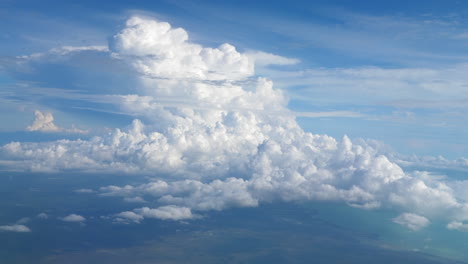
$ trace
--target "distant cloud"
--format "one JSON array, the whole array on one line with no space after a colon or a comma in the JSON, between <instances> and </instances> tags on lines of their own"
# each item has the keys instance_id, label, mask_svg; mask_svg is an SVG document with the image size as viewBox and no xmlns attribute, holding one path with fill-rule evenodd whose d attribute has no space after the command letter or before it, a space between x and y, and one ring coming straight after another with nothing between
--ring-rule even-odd
<instances>
[{"instance_id":1,"label":"distant cloud","mask_svg":"<svg viewBox=\"0 0 468 264\"><path fill-rule=\"evenodd\" d=\"M404 226L414 231L417 231L429 225L430 221L425 217L416 214L410 213L405 213L393 219L393 222Z\"/></svg>"},{"instance_id":2,"label":"distant cloud","mask_svg":"<svg viewBox=\"0 0 468 264\"><path fill-rule=\"evenodd\" d=\"M35 112L35 119L32 125L28 126L27 129L28 131L32 131L53 132L60 132L62 129L56 126L53 122L54 118L52 114L49 112L42 113L41 111L37 110Z\"/></svg>"},{"instance_id":3,"label":"distant cloud","mask_svg":"<svg viewBox=\"0 0 468 264\"><path fill-rule=\"evenodd\" d=\"M300 60L295 58L289 58L273 54L260 51L250 51L245 54L255 63L256 66L277 65L292 65L300 63Z\"/></svg>"},{"instance_id":4,"label":"distant cloud","mask_svg":"<svg viewBox=\"0 0 468 264\"><path fill-rule=\"evenodd\" d=\"M105 52L109 51L108 47L106 46L63 46L61 47L52 49L47 52L41 53L36 53L29 55L18 56L17 58L19 59L26 60L35 60L42 59L47 56L61 56L66 55L71 53L87 51L92 51Z\"/></svg>"},{"instance_id":5,"label":"distant cloud","mask_svg":"<svg viewBox=\"0 0 468 264\"><path fill-rule=\"evenodd\" d=\"M83 134L88 133L88 131L75 128L68 129L59 127L54 124L54 118L51 112L44 112L44 113L36 109L35 114L35 118L32 125L29 126L25 129L29 131L52 132L59 132L72 133Z\"/></svg>"},{"instance_id":6,"label":"distant cloud","mask_svg":"<svg viewBox=\"0 0 468 264\"><path fill-rule=\"evenodd\" d=\"M143 217L148 218L154 218L164 220L182 220L194 218L190 209L191 208L170 205L168 206L164 206L153 209L146 207L135 209L135 212Z\"/></svg>"},{"instance_id":7,"label":"distant cloud","mask_svg":"<svg viewBox=\"0 0 468 264\"><path fill-rule=\"evenodd\" d=\"M130 222L139 223L142 219L143 221L144 217L134 212L128 211L124 211L126 212L122 212L115 215L115 220L118 222Z\"/></svg>"},{"instance_id":8,"label":"distant cloud","mask_svg":"<svg viewBox=\"0 0 468 264\"><path fill-rule=\"evenodd\" d=\"M71 214L62 218L61 219L62 221L69 222L84 222L86 220L83 216L75 214Z\"/></svg>"},{"instance_id":9,"label":"distant cloud","mask_svg":"<svg viewBox=\"0 0 468 264\"><path fill-rule=\"evenodd\" d=\"M42 219L47 219L50 217L45 213L41 213L37 215L37 218Z\"/></svg>"},{"instance_id":10,"label":"distant cloud","mask_svg":"<svg viewBox=\"0 0 468 264\"><path fill-rule=\"evenodd\" d=\"M114 220L117 222L131 222L138 223L145 218L150 218L164 220L184 220L191 219L195 216L192 213L190 208L171 205L167 206L162 206L154 209L146 207L136 209L132 211L127 211L119 213L114 216Z\"/></svg>"},{"instance_id":11,"label":"distant cloud","mask_svg":"<svg viewBox=\"0 0 468 264\"><path fill-rule=\"evenodd\" d=\"M16 224L14 225L6 225L0 226L0 233L1 231L8 232L31 232L30 228L27 227L27 226L20 224Z\"/></svg>"},{"instance_id":12,"label":"distant cloud","mask_svg":"<svg viewBox=\"0 0 468 264\"><path fill-rule=\"evenodd\" d=\"M94 193L94 190L90 189L78 189L76 190L75 191L75 192L80 193Z\"/></svg>"},{"instance_id":13,"label":"distant cloud","mask_svg":"<svg viewBox=\"0 0 468 264\"><path fill-rule=\"evenodd\" d=\"M451 221L447 226L448 229L452 230L465 231L465 232L468 231L468 224L462 222L456 221Z\"/></svg>"}]
</instances>

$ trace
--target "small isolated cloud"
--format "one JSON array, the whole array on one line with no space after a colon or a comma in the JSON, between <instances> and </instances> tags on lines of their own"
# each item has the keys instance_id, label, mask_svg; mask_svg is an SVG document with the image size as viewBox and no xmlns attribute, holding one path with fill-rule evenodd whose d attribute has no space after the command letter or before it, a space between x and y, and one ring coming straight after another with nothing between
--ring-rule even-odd
<instances>
[{"instance_id":1,"label":"small isolated cloud","mask_svg":"<svg viewBox=\"0 0 468 264\"><path fill-rule=\"evenodd\" d=\"M82 222L86 220L83 216L75 214L71 214L65 217L61 218L62 221L69 222Z\"/></svg>"},{"instance_id":2,"label":"small isolated cloud","mask_svg":"<svg viewBox=\"0 0 468 264\"><path fill-rule=\"evenodd\" d=\"M37 218L42 219L48 219L48 215L45 213L41 213L37 215Z\"/></svg>"},{"instance_id":3,"label":"small isolated cloud","mask_svg":"<svg viewBox=\"0 0 468 264\"><path fill-rule=\"evenodd\" d=\"M456 221L451 221L447 226L448 229L453 230L464 231L468 231L468 224L462 222Z\"/></svg>"},{"instance_id":4,"label":"small isolated cloud","mask_svg":"<svg viewBox=\"0 0 468 264\"><path fill-rule=\"evenodd\" d=\"M53 122L54 118L52 114L53 113L48 112L42 113L41 111L37 110L35 112L35 120L34 120L32 125L31 125L26 128L28 131L32 131L53 132L57 132L61 131L61 128L57 127Z\"/></svg>"},{"instance_id":5,"label":"small isolated cloud","mask_svg":"<svg viewBox=\"0 0 468 264\"><path fill-rule=\"evenodd\" d=\"M404 213L393 219L393 222L404 226L414 231L417 231L429 225L431 223L430 222L426 217L411 213Z\"/></svg>"},{"instance_id":6,"label":"small isolated cloud","mask_svg":"<svg viewBox=\"0 0 468 264\"><path fill-rule=\"evenodd\" d=\"M148 218L154 218L164 220L180 220L189 219L193 218L193 216L190 208L171 205L167 206L163 206L153 209L146 207L135 209L135 212L143 217Z\"/></svg>"},{"instance_id":7,"label":"small isolated cloud","mask_svg":"<svg viewBox=\"0 0 468 264\"><path fill-rule=\"evenodd\" d=\"M74 191L77 193L94 193L94 190L90 189L78 189Z\"/></svg>"},{"instance_id":8,"label":"small isolated cloud","mask_svg":"<svg viewBox=\"0 0 468 264\"><path fill-rule=\"evenodd\" d=\"M28 131L52 132L62 132L69 133L84 134L88 133L88 131L75 128L73 128L69 129L56 126L53 121L54 121L54 118L51 112L44 112L44 113L36 109L35 114L35 118L32 125L28 126L26 129Z\"/></svg>"},{"instance_id":9,"label":"small isolated cloud","mask_svg":"<svg viewBox=\"0 0 468 264\"><path fill-rule=\"evenodd\" d=\"M300 60L295 58L289 58L269 53L258 51L251 51L245 54L248 56L252 61L254 61L256 66L277 65L292 65L300 63Z\"/></svg>"},{"instance_id":10,"label":"small isolated cloud","mask_svg":"<svg viewBox=\"0 0 468 264\"><path fill-rule=\"evenodd\" d=\"M6 225L0 226L0 231L9 232L31 232L31 231L27 226L19 224L15 224L13 225Z\"/></svg>"},{"instance_id":11,"label":"small isolated cloud","mask_svg":"<svg viewBox=\"0 0 468 264\"><path fill-rule=\"evenodd\" d=\"M130 211L126 211L115 215L115 220L118 222L128 223L129 222L139 223L140 221L144 219L144 217L143 216Z\"/></svg>"}]
</instances>

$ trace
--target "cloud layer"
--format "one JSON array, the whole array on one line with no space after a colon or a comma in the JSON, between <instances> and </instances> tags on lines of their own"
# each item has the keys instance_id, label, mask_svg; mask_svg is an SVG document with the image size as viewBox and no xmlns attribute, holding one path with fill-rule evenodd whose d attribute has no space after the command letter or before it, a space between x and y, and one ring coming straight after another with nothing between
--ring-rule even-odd
<instances>
[{"instance_id":1,"label":"cloud layer","mask_svg":"<svg viewBox=\"0 0 468 264\"><path fill-rule=\"evenodd\" d=\"M120 95L122 111L139 117L127 129L118 129L107 135L97 136L89 140L63 140L41 143L28 143L12 142L1 147L2 166L33 171L65 171L69 170L140 173L152 176L152 180L144 185L109 186L99 189L100 194L150 202L155 208L144 207L114 214L116 221L139 223L145 218L182 220L192 218L199 212L237 207L253 207L265 202L318 200L325 201L341 201L353 206L368 209L383 207L411 213L395 218L395 222L416 230L427 225L430 218L446 218L451 221L468 221L468 207L446 182L436 179L425 173L408 174L381 152L372 142L360 141L353 142L346 136L340 140L324 135L316 135L304 132L295 121L295 116L286 108L287 100L280 90L274 90L271 80L254 77L254 63L251 57L238 51L232 45L223 44L216 48L206 48L189 41L187 32L179 28L174 29L168 23L140 17L133 17L127 21L126 27L114 36L111 45L112 56L130 64L138 75L140 85L133 94ZM50 117L41 114L37 127L55 128ZM257 57L284 64L297 62L257 53ZM72 220L80 216L67 216Z\"/></svg>"}]
</instances>

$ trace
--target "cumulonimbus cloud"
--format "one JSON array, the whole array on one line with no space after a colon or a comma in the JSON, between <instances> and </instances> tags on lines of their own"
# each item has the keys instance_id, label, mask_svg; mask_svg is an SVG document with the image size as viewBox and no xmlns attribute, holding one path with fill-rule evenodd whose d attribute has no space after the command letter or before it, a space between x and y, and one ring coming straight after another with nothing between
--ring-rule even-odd
<instances>
[{"instance_id":1,"label":"cumulonimbus cloud","mask_svg":"<svg viewBox=\"0 0 468 264\"><path fill-rule=\"evenodd\" d=\"M138 173L153 175L153 180L142 185L108 186L99 189L101 195L119 196L125 198L140 197L159 205L155 208L144 207L114 214L116 220L138 223L145 218L172 219L176 220L191 219L198 212L236 207L253 207L263 202L320 200L325 201L341 201L356 207L370 209L385 207L411 213L398 217L395 221L415 230L426 225L424 219L439 218L462 222L468 220L468 207L447 183L423 172L408 174L375 147L371 142L361 141L352 142L346 135L340 141L325 135L316 135L304 132L295 120L295 116L287 110L287 101L282 92L273 88L273 83L268 79L254 77L254 62L230 44L223 44L216 48L207 48L191 43L185 30L172 28L168 23L140 17L133 17L128 20L125 28L114 36L111 45L112 56L128 62L139 75L140 87L133 94L122 96L121 109L144 119L145 123L137 119L126 129L116 129L113 133L88 140L63 140L41 143L28 143L12 142L1 147L2 166L35 171L56 171L71 170ZM190 102L185 104L168 106L160 103L161 100Z\"/></svg>"}]
</instances>

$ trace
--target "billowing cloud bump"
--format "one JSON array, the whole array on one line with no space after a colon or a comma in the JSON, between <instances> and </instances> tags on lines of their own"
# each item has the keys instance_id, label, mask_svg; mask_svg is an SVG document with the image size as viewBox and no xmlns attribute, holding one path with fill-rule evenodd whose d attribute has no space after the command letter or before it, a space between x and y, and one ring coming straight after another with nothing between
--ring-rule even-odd
<instances>
[{"instance_id":1,"label":"billowing cloud bump","mask_svg":"<svg viewBox=\"0 0 468 264\"><path fill-rule=\"evenodd\" d=\"M113 50L122 56L131 56L132 63L138 71L152 76L158 78L176 78L187 79L191 78L203 80L212 80L237 79L247 77L253 74L253 65L245 55L238 53L233 45L225 44L220 45L218 48L204 48L199 45L188 42L188 34L184 29L178 28L173 29L169 23L152 20L139 17L133 17L127 21L126 28L113 37Z\"/></svg>"}]
</instances>

